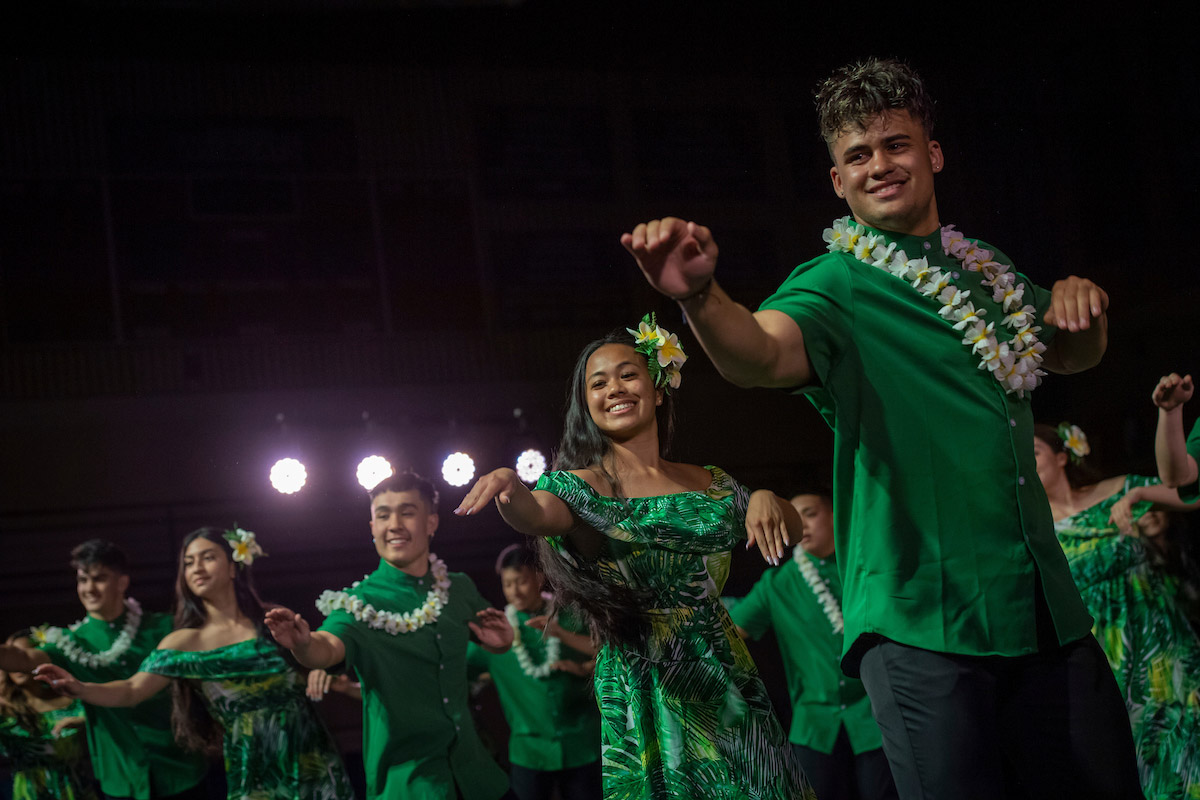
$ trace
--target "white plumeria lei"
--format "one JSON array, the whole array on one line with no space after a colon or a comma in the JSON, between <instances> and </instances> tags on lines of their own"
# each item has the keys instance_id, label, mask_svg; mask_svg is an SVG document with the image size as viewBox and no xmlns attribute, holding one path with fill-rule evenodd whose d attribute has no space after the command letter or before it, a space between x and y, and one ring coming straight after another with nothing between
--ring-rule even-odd
<instances>
[{"instance_id":1,"label":"white plumeria lei","mask_svg":"<svg viewBox=\"0 0 1200 800\"><path fill-rule=\"evenodd\" d=\"M872 233L848 217L842 217L822 233L830 251L849 253L862 262L882 269L909 283L920 293L942 303L939 315L951 322L954 329L963 332L962 343L980 356L979 369L988 369L1008 393L1021 397L1038 386L1045 372L1040 368L1046 345L1037 339L1036 308L1024 302L1025 285L1017 282L1009 266L995 260L992 252L967 239L951 225L940 228L943 251L961 262L966 269L983 273L982 285L992 290L992 298L1006 314L1002 321L1014 334L1010 341L999 342L995 333L995 323L984 323L982 318L987 312L967 300L970 293L954 286L951 274L929 264L925 257L912 259L881 235Z\"/></svg>"},{"instance_id":2,"label":"white plumeria lei","mask_svg":"<svg viewBox=\"0 0 1200 800\"><path fill-rule=\"evenodd\" d=\"M505 608L505 615L509 624L513 628L514 634L512 649L524 674L533 678L546 678L552 671L552 665L560 660L561 650L561 639L545 632L546 648L544 661L540 664L535 665L529 652L523 643L520 633L520 626L517 608L512 604L507 604Z\"/></svg>"},{"instance_id":3,"label":"white plumeria lei","mask_svg":"<svg viewBox=\"0 0 1200 800\"><path fill-rule=\"evenodd\" d=\"M844 632L844 622L839 602L833 595L827 584L821 577L801 546L797 545L794 549L793 558L802 576L822 607L836 635Z\"/></svg>"},{"instance_id":4,"label":"white plumeria lei","mask_svg":"<svg viewBox=\"0 0 1200 800\"><path fill-rule=\"evenodd\" d=\"M82 647L62 628L51 626L43 626L34 630L34 637L37 641L54 646L71 661L89 668L106 667L120 659L130 648L139 629L142 616L142 607L134 598L126 598L124 602L126 613L126 621L120 633L109 648L99 653L89 652ZM68 626L70 632L75 632L86 620L80 620Z\"/></svg>"},{"instance_id":5,"label":"white plumeria lei","mask_svg":"<svg viewBox=\"0 0 1200 800\"><path fill-rule=\"evenodd\" d=\"M441 611L448 602L450 582L446 564L431 552L429 558L434 584L421 607L411 612L402 613L379 610L360 598L345 591L323 591L316 602L316 607L326 616L339 609L351 614L355 619L366 624L371 628L384 631L391 635L412 632L437 621ZM362 581L352 583L351 589L358 587Z\"/></svg>"}]
</instances>

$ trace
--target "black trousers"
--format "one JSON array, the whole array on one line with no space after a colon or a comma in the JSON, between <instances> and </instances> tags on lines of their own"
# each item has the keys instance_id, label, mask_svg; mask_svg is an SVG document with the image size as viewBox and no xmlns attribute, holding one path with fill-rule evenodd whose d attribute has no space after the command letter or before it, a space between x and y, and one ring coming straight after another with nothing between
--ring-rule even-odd
<instances>
[{"instance_id":1,"label":"black trousers","mask_svg":"<svg viewBox=\"0 0 1200 800\"><path fill-rule=\"evenodd\" d=\"M901 799L908 800L1012 800L1018 798L1138 800L1142 799L1129 720L1113 674L1097 642L1090 635L1068 645L1021 657L970 657L931 652L883 640L864 653L860 668Z\"/></svg>"},{"instance_id":2,"label":"black trousers","mask_svg":"<svg viewBox=\"0 0 1200 800\"><path fill-rule=\"evenodd\" d=\"M601 778L601 762L598 760L589 764L567 769L551 771L534 770L515 765L511 766L510 779L513 795L519 800L550 800L555 796L554 791L556 787L562 800L598 800L602 797Z\"/></svg>"},{"instance_id":3,"label":"black trousers","mask_svg":"<svg viewBox=\"0 0 1200 800\"><path fill-rule=\"evenodd\" d=\"M898 796L887 759L882 749L878 748L856 754L852 751L846 729L842 726L831 753L827 754L801 745L793 744L792 748L805 772L819 800L897 800Z\"/></svg>"}]
</instances>

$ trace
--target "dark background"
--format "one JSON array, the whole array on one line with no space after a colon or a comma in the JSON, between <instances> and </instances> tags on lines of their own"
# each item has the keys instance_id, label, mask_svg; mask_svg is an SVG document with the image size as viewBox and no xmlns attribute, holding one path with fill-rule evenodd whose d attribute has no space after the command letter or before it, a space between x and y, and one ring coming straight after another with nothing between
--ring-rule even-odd
<instances>
[{"instance_id":1,"label":"dark background","mask_svg":"<svg viewBox=\"0 0 1200 800\"><path fill-rule=\"evenodd\" d=\"M721 282L746 305L758 304L796 264L820 252L820 231L845 211L828 186L828 158L816 134L810 90L833 68L868 55L900 56L921 71L938 103L937 131L948 162L937 183L942 221L995 244L1043 286L1071 273L1092 277L1111 294L1111 346L1103 365L1079 377L1050 377L1035 395L1039 420L1082 424L1102 472L1151 471L1155 410L1147 398L1161 373L1194 369L1198 185L1195 19L1161 6L1110 11L997 8L988 13L912 5L410 2L42 2L11 11L0 38L0 629L79 616L66 556L72 544L98 534L126 546L135 562L133 593L151 609L168 607L179 539L201 523L252 528L271 556L255 567L263 595L309 612L320 589L342 587L373 567L365 500L352 468L371 449L432 476L449 448L470 448L482 470L507 463L528 442L549 450L557 439L565 378L585 341L656 308L693 354L684 373L678 458L721 465L746 483L787 492L827 480L831 436L806 402L778 392L736 390L717 378L672 307L648 290L617 238L641 220L672 213L710 224L721 247ZM438 552L502 603L491 559L515 537L493 513L462 521L449 514L465 491L444 485ZM265 480L270 463L283 454L305 459L309 485L296 496L279 496ZM762 569L755 557L738 556L728 591L743 594Z\"/></svg>"}]
</instances>

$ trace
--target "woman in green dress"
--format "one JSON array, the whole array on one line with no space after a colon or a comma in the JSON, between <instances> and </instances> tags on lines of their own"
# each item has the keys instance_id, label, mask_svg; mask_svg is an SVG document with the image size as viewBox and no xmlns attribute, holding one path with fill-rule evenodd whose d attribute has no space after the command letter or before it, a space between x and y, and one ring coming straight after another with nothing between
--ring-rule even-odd
<instances>
[{"instance_id":1,"label":"woman in green dress","mask_svg":"<svg viewBox=\"0 0 1200 800\"><path fill-rule=\"evenodd\" d=\"M76 698L63 697L33 679L28 673L9 673L0 671L0 753L13 762L12 800L96 800L97 795L89 767L86 742L82 731L85 721L82 703ZM31 650L35 647L26 630L8 638L6 645Z\"/></svg>"},{"instance_id":2,"label":"woman in green dress","mask_svg":"<svg viewBox=\"0 0 1200 800\"><path fill-rule=\"evenodd\" d=\"M1159 485L1158 479L1127 474L1096 481L1087 471L1082 459L1088 452L1086 439L1078 428L1064 423L1056 429L1046 425L1035 426L1035 451L1039 476L1049 498L1058 537L1083 600L1094 619L1093 630L1113 669L1130 714L1142 786L1148 800L1162 800L1200 797L1200 642L1177 602L1177 579L1169 573L1155 568L1137 523L1155 503L1178 509L1185 508L1175 491Z\"/></svg>"},{"instance_id":3,"label":"woman in green dress","mask_svg":"<svg viewBox=\"0 0 1200 800\"><path fill-rule=\"evenodd\" d=\"M306 683L289 658L262 629L265 607L254 591L248 569L255 555L262 555L252 533L239 529L224 533L204 527L188 535L183 542L176 583L176 627L129 679L101 684L81 683L57 666L43 665L36 674L60 691L98 706L133 706L173 684L174 702L172 722L177 740L187 748L215 751L222 744L230 800L350 800L354 796L341 760L326 728L305 696Z\"/></svg>"},{"instance_id":4,"label":"woman in green dress","mask_svg":"<svg viewBox=\"0 0 1200 800\"><path fill-rule=\"evenodd\" d=\"M776 718L753 661L718 597L728 573L731 548L751 535L768 559L777 564L786 542L785 518L801 529L790 505L766 491L751 495L722 469L672 462L664 457L671 430L671 390L679 385L678 368L685 358L676 341L648 317L635 333L618 332L588 345L578 358L569 387L564 431L554 465L531 493L510 469L495 470L477 481L455 513L477 514L494 498L502 516L514 529L548 543L541 560L561 603L583 613L600 645L593 678L601 714L603 790L606 798L808 798L812 794Z\"/></svg>"}]
</instances>

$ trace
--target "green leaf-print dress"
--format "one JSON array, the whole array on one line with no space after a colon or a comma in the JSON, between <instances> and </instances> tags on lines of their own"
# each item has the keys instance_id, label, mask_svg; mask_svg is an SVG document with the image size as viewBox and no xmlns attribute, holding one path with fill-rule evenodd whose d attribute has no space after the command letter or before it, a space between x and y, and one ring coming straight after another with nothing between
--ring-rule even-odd
<instances>
[{"instance_id":1,"label":"green leaf-print dress","mask_svg":"<svg viewBox=\"0 0 1200 800\"><path fill-rule=\"evenodd\" d=\"M95 800L97 796L87 760L87 746L82 728L65 728L57 738L52 735L53 726L62 718L85 716L82 702L76 698L70 705L39 714L37 733L28 730L13 716L0 716L0 753L11 760L13 773L12 800Z\"/></svg>"},{"instance_id":2,"label":"green leaf-print dress","mask_svg":"<svg viewBox=\"0 0 1200 800\"><path fill-rule=\"evenodd\" d=\"M604 794L607 800L643 800L647 798L704 798L727 800L750 798L811 798L811 791L776 718L755 665L718 597L728 574L731 548L745 537L746 489L718 468L708 467L713 477L708 490L626 500L600 496L583 480L568 472L545 473L536 486L561 498L582 520L606 537L606 552L596 561L603 579L653 591L653 608L646 609L650 631L645 649L605 644L596 658L595 687L600 708ZM563 539L550 542L570 564L580 558Z\"/></svg>"},{"instance_id":3,"label":"green leaf-print dress","mask_svg":"<svg viewBox=\"0 0 1200 800\"><path fill-rule=\"evenodd\" d=\"M305 680L286 662L277 647L260 638L206 651L155 650L144 661L139 670L173 678L195 680L209 712L224 729L224 758L229 800L351 800L354 796L341 759L326 728L304 693Z\"/></svg>"},{"instance_id":4,"label":"green leaf-print dress","mask_svg":"<svg viewBox=\"0 0 1200 800\"><path fill-rule=\"evenodd\" d=\"M1109 659L1129 711L1141 778L1147 800L1200 799L1200 643L1175 601L1176 587L1174 578L1150 567L1145 545L1138 537L1122 535L1109 521L1112 505L1134 487L1158 484L1158 479L1130 475L1122 491L1085 510L1055 523L1056 531L1085 604L1095 619L1093 631ZM1135 519L1149 509L1149 502L1134 505Z\"/></svg>"}]
</instances>

